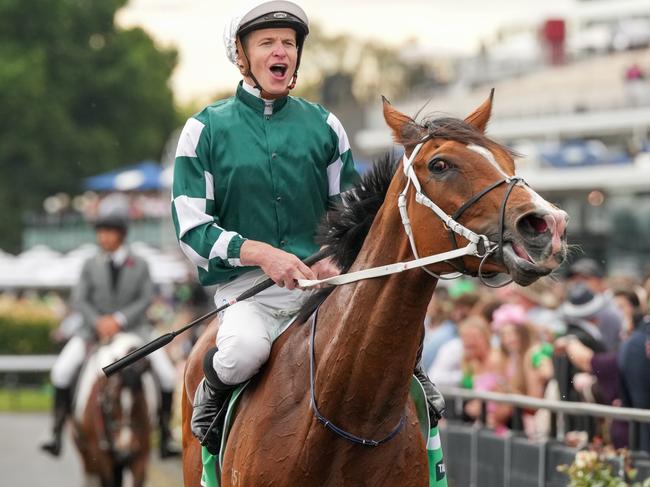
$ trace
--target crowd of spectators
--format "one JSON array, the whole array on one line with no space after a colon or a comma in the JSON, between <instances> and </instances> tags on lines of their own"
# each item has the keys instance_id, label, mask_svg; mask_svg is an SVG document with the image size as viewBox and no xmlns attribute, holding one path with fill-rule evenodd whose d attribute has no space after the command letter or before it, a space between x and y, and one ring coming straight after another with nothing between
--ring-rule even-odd
<instances>
[{"instance_id":1,"label":"crowd of spectators","mask_svg":"<svg viewBox=\"0 0 650 487\"><path fill-rule=\"evenodd\" d=\"M422 364L435 384L476 390L524 395L532 397L650 409L650 320L647 316L650 276L644 280L627 277L607 277L596 261L584 257L571 265L565 278L543 278L527 288L512 284L496 290L468 281L437 288L427 310ZM624 421L599 420L585 416L564 415L559 426L556 418L546 409L517 409L503 403L490 402L484 403L476 399L464 402L456 415L467 421L480 421L500 434L515 428L522 431L530 438L541 439L557 434L558 429L569 438L597 439L618 448L629 446L629 424ZM637 447L650 453L650 426L646 423L639 426Z\"/></svg>"}]
</instances>

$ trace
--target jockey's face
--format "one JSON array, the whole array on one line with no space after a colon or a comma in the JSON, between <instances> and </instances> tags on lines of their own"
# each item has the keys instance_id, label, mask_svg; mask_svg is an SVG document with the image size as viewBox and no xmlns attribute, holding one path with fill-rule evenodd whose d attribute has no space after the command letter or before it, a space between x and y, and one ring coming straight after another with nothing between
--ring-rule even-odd
<instances>
[{"instance_id":1,"label":"jockey's face","mask_svg":"<svg viewBox=\"0 0 650 487\"><path fill-rule=\"evenodd\" d=\"M256 30L247 35L245 39L246 51L250 64L250 69L265 91L272 95L283 95L287 92L287 88L296 69L297 59L297 51L296 32L290 28L273 28ZM250 77L244 76L247 82L254 87L255 83Z\"/></svg>"},{"instance_id":2,"label":"jockey's face","mask_svg":"<svg viewBox=\"0 0 650 487\"><path fill-rule=\"evenodd\" d=\"M98 245L106 252L114 252L122 245L125 235L123 231L119 229L107 227L99 227L96 231L96 237Z\"/></svg>"}]
</instances>

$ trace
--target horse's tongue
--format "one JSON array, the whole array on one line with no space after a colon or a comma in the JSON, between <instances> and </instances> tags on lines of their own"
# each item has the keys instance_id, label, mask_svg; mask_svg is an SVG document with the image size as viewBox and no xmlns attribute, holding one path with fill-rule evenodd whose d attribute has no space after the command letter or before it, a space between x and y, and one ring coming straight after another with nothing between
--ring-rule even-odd
<instances>
[{"instance_id":1,"label":"horse's tongue","mask_svg":"<svg viewBox=\"0 0 650 487\"><path fill-rule=\"evenodd\" d=\"M515 251L516 255L522 259L527 261L532 262L532 260L528 254L523 248L516 244L513 244L513 250Z\"/></svg>"}]
</instances>

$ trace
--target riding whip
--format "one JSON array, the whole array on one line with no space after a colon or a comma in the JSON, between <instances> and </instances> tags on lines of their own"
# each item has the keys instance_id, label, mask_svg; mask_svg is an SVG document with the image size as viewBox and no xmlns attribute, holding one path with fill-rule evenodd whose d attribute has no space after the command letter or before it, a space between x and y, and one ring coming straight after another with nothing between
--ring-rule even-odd
<instances>
[{"instance_id":1,"label":"riding whip","mask_svg":"<svg viewBox=\"0 0 650 487\"><path fill-rule=\"evenodd\" d=\"M102 369L106 376L110 376L168 344L177 336L236 303L252 297L275 284L273 280L269 278L264 281L250 288L225 304L197 318L188 324L178 330L166 334L159 337L139 348L131 352L122 358ZM325 249L321 250L303 260L304 265L310 266L328 256L330 252Z\"/></svg>"}]
</instances>

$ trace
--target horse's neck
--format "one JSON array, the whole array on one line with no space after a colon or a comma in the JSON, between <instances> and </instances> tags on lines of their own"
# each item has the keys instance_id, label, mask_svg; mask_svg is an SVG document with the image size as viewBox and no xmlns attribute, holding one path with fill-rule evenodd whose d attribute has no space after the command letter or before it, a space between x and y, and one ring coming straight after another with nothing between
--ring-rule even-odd
<instances>
[{"instance_id":1,"label":"horse's neck","mask_svg":"<svg viewBox=\"0 0 650 487\"><path fill-rule=\"evenodd\" d=\"M337 289L319 315L318 325L320 332L316 341L319 369L327 372L317 380L317 385L335 391L338 399L342 393L353 401L332 399L339 409L338 416L364 418L376 426L384 421L395 423L403 410L423 333L423 319L436 281L421 270L416 269L388 277L371 279ZM352 270L377 266L412 259L412 254L395 204L387 203L378 214Z\"/></svg>"}]
</instances>

